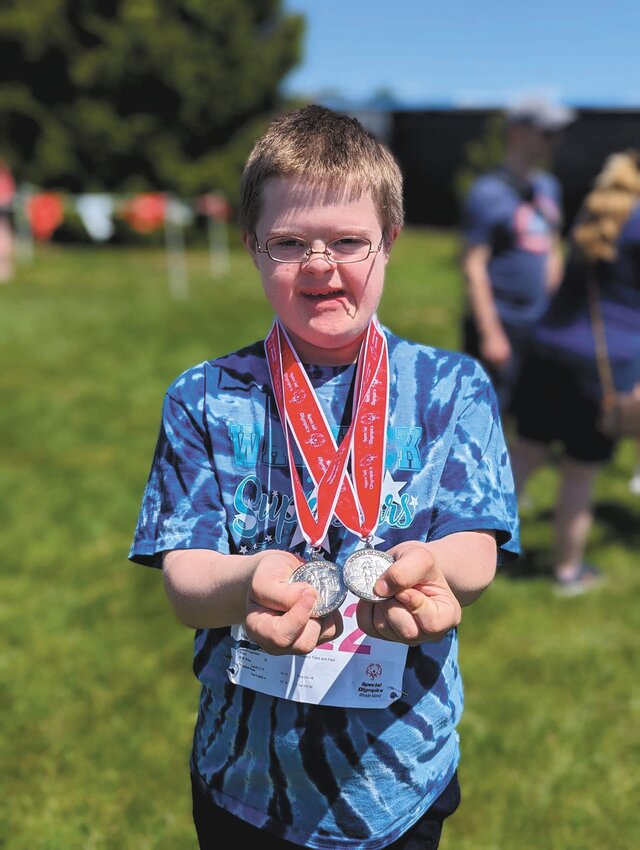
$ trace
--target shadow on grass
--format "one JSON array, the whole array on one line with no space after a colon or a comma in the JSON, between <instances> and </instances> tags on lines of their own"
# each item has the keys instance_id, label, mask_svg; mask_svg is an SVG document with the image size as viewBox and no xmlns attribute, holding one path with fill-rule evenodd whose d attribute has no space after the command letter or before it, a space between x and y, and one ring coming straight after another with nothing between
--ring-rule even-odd
<instances>
[{"instance_id":1,"label":"shadow on grass","mask_svg":"<svg viewBox=\"0 0 640 850\"><path fill-rule=\"evenodd\" d=\"M505 578L513 581L548 579L552 579L552 566L550 554L546 547L542 548L527 548L523 550L519 557L499 568L499 574Z\"/></svg>"},{"instance_id":2,"label":"shadow on grass","mask_svg":"<svg viewBox=\"0 0 640 850\"><path fill-rule=\"evenodd\" d=\"M627 505L613 501L599 501L595 507L595 520L603 531L605 540L623 544L635 550L640 545L640 527L637 510L631 510Z\"/></svg>"},{"instance_id":3,"label":"shadow on grass","mask_svg":"<svg viewBox=\"0 0 640 850\"><path fill-rule=\"evenodd\" d=\"M600 529L599 546L621 544L632 550L640 549L640 525L637 512L621 502L608 500L597 502L594 509L594 521ZM551 548L546 545L529 545L523 543L522 553L518 558L499 568L500 575L509 580L519 581L528 580L553 579L553 560ZM553 512L548 508L528 515L524 521L529 528L530 537L534 526L550 526L553 521Z\"/></svg>"}]
</instances>

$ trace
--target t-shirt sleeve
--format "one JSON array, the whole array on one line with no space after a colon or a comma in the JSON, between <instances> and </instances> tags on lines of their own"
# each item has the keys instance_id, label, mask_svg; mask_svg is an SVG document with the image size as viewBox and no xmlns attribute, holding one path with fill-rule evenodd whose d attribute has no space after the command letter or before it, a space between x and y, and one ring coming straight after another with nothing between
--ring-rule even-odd
<instances>
[{"instance_id":1,"label":"t-shirt sleeve","mask_svg":"<svg viewBox=\"0 0 640 850\"><path fill-rule=\"evenodd\" d=\"M205 548L228 554L229 547L225 512L219 485L208 448L208 436L203 423L203 408L204 392L192 396L193 400L175 397L169 390L164 399L160 431L129 555L130 561L160 568L162 552L177 549ZM191 392L196 381L192 381Z\"/></svg>"},{"instance_id":2,"label":"t-shirt sleeve","mask_svg":"<svg viewBox=\"0 0 640 850\"><path fill-rule=\"evenodd\" d=\"M442 473L433 511L430 538L438 539L453 533L476 530L495 530L498 547L498 564L519 555L519 523L512 469L499 415L495 392L486 375L463 408L456 423L454 435Z\"/></svg>"}]
</instances>

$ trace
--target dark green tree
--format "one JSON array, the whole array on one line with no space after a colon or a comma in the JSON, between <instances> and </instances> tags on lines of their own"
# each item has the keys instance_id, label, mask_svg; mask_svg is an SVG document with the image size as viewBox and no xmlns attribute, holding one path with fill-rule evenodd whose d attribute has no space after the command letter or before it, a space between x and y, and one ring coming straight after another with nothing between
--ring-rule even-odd
<instances>
[{"instance_id":1,"label":"dark green tree","mask_svg":"<svg viewBox=\"0 0 640 850\"><path fill-rule=\"evenodd\" d=\"M71 191L165 189L187 196L214 189L225 191L231 200L235 199L240 170L251 144L266 121L283 106L279 92L281 79L300 62L304 29L303 17L283 13L279 0L15 0L4 0L0 9L0 145L18 180Z\"/></svg>"}]
</instances>

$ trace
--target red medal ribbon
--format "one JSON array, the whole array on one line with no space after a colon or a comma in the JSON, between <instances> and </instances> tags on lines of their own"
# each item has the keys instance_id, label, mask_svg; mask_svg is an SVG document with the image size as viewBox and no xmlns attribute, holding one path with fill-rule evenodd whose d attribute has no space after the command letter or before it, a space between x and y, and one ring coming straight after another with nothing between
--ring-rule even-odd
<instances>
[{"instance_id":1,"label":"red medal ribbon","mask_svg":"<svg viewBox=\"0 0 640 850\"><path fill-rule=\"evenodd\" d=\"M374 318L368 328L358 359L352 423L338 448L312 386L284 329L277 320L264 343L275 399L285 436L294 498L301 530L310 545L317 547L325 536L334 513L349 530L365 539L372 535L377 525L380 509L386 447L389 376L387 344L377 322ZM297 446L317 489L316 516L310 509L295 465L289 431L293 434ZM346 471L351 456L353 480Z\"/></svg>"},{"instance_id":2,"label":"red medal ribbon","mask_svg":"<svg viewBox=\"0 0 640 850\"><path fill-rule=\"evenodd\" d=\"M374 319L368 328L362 374L361 388L357 388L357 402L354 407L351 473L361 513L360 535L364 539L370 538L377 527L380 509L385 465L389 393L389 365L386 339Z\"/></svg>"}]
</instances>

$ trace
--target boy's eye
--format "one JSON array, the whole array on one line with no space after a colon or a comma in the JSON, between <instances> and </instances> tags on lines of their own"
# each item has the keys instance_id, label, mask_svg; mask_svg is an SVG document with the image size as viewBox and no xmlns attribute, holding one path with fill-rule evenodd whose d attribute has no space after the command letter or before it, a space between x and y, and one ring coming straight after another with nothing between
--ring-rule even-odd
<instances>
[{"instance_id":1,"label":"boy's eye","mask_svg":"<svg viewBox=\"0 0 640 850\"><path fill-rule=\"evenodd\" d=\"M331 252L331 256L338 262L342 260L365 260L369 255L369 251L371 244L368 239L360 239L356 236L344 236L340 239L335 239L327 245L327 249Z\"/></svg>"},{"instance_id":2,"label":"boy's eye","mask_svg":"<svg viewBox=\"0 0 640 850\"><path fill-rule=\"evenodd\" d=\"M328 243L327 248L336 253L345 255L358 254L368 249L370 245L369 241L356 237L343 237Z\"/></svg>"},{"instance_id":3,"label":"boy's eye","mask_svg":"<svg viewBox=\"0 0 640 850\"><path fill-rule=\"evenodd\" d=\"M309 247L308 243L295 237L278 237L268 240L267 246L271 249L275 249L277 251L291 251L295 252L306 251Z\"/></svg>"}]
</instances>

